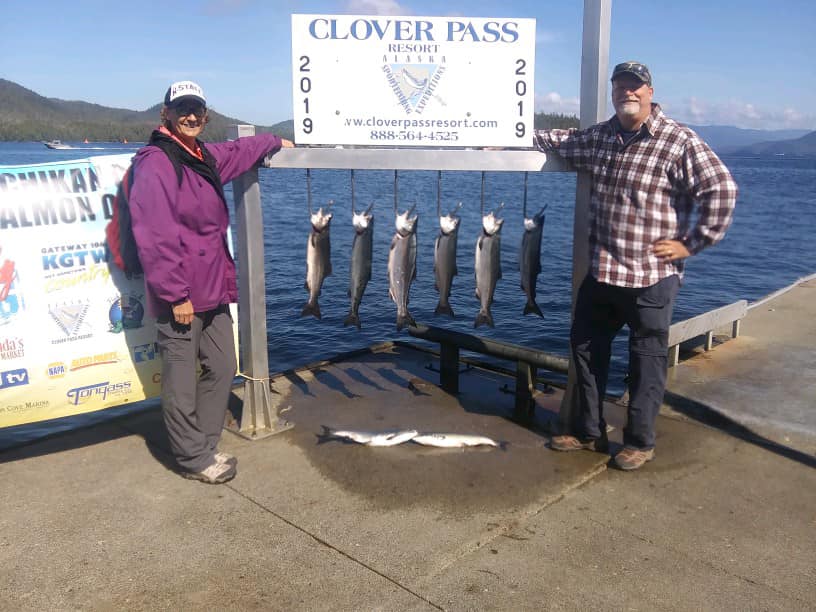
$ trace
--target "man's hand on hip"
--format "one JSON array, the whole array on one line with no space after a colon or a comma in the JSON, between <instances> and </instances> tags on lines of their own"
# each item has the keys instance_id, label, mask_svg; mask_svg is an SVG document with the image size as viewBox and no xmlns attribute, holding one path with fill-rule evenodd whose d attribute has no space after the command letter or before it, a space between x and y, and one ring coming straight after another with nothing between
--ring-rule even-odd
<instances>
[{"instance_id":1,"label":"man's hand on hip","mask_svg":"<svg viewBox=\"0 0 816 612\"><path fill-rule=\"evenodd\" d=\"M692 255L681 241L664 239L665 240L659 240L652 244L652 251L655 256L666 262L683 259Z\"/></svg>"}]
</instances>

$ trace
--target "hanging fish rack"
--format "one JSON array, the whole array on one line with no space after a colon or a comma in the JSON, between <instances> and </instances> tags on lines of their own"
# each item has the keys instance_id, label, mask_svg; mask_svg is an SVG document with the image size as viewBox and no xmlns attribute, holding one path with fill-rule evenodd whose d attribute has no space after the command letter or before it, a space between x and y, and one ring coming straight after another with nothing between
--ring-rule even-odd
<instances>
[{"instance_id":1,"label":"hanging fish rack","mask_svg":"<svg viewBox=\"0 0 816 612\"><path fill-rule=\"evenodd\" d=\"M283 149L273 156L265 159L263 165L270 168L383 170L431 170L435 171L532 172L550 171L559 172L571 171L572 167L557 156L551 156L536 150L471 150L463 149L435 150L371 148L303 147Z\"/></svg>"},{"instance_id":2,"label":"hanging fish rack","mask_svg":"<svg viewBox=\"0 0 816 612\"><path fill-rule=\"evenodd\" d=\"M239 235L238 258L242 266L239 295L242 316L240 320L240 343L243 368L249 375L244 392L244 400L238 433L254 440L283 431L290 426L280 415L279 406L273 405L269 391L265 312L265 290L263 272L263 226L257 168L233 181ZM285 148L263 162L265 167L306 169L465 171L490 172L568 172L574 170L559 158L534 150L486 150L452 149L428 150L401 148L315 147ZM604 119L606 114L609 39L611 15L611 0L584 0L583 36L581 61L580 124L585 128ZM588 222L590 183L587 173L578 172L573 242L573 292L588 268L588 239L585 229ZM571 372L559 418L563 426L571 421L574 410L574 378ZM230 139L255 134L254 126L230 126ZM524 374L519 373L519 381L531 381L529 366ZM449 355L448 364L457 361ZM253 273L254 267L260 267L259 273Z\"/></svg>"}]
</instances>

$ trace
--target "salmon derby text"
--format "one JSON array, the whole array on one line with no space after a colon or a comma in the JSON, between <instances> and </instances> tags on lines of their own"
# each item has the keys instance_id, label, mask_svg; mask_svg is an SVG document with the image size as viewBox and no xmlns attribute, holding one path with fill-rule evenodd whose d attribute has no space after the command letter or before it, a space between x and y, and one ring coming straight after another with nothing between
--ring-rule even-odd
<instances>
[{"instance_id":1,"label":"salmon derby text","mask_svg":"<svg viewBox=\"0 0 816 612\"><path fill-rule=\"evenodd\" d=\"M312 38L323 40L368 40L372 38L382 41L425 41L434 42L441 40L452 42L512 43L518 40L518 23L513 21L487 21L478 25L468 22L451 20L446 23L443 32L436 32L436 36L443 35L442 39L435 38L433 22L421 20L398 20L356 19L347 24L334 19L316 18L309 23L309 32ZM421 52L437 52L430 49Z\"/></svg>"}]
</instances>

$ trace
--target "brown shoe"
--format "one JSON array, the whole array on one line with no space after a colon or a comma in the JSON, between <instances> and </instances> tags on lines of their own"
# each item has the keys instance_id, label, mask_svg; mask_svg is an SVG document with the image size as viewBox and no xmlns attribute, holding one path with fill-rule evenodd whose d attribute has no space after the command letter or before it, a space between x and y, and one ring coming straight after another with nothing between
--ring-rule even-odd
<instances>
[{"instance_id":1,"label":"brown shoe","mask_svg":"<svg viewBox=\"0 0 816 612\"><path fill-rule=\"evenodd\" d=\"M608 452L608 440L605 432L599 439L589 439L584 441L572 435L559 435L551 437L550 447L554 450L565 452L579 450L589 450L603 453Z\"/></svg>"},{"instance_id":2,"label":"brown shoe","mask_svg":"<svg viewBox=\"0 0 816 612\"><path fill-rule=\"evenodd\" d=\"M642 450L630 448L625 448L614 457L614 461L618 468L622 470L629 471L638 469L648 462L653 460L655 455L654 449Z\"/></svg>"}]
</instances>

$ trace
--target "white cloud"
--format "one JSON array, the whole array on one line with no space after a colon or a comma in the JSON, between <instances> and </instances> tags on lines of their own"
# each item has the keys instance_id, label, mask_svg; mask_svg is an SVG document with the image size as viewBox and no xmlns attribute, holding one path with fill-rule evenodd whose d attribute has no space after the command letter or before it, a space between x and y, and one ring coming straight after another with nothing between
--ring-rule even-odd
<instances>
[{"instance_id":1,"label":"white cloud","mask_svg":"<svg viewBox=\"0 0 816 612\"><path fill-rule=\"evenodd\" d=\"M373 15L409 15L413 12L393 0L349 0L346 4L346 9L350 14Z\"/></svg>"},{"instance_id":2,"label":"white cloud","mask_svg":"<svg viewBox=\"0 0 816 612\"><path fill-rule=\"evenodd\" d=\"M545 45L551 43L556 42L561 39L558 33L549 31L540 30L536 32L535 45Z\"/></svg>"},{"instance_id":3,"label":"white cloud","mask_svg":"<svg viewBox=\"0 0 816 612\"><path fill-rule=\"evenodd\" d=\"M542 95L536 95L534 104L536 112L555 113L578 116L580 108L580 101L578 97L563 98L558 92L550 92Z\"/></svg>"},{"instance_id":4,"label":"white cloud","mask_svg":"<svg viewBox=\"0 0 816 612\"><path fill-rule=\"evenodd\" d=\"M765 129L816 129L816 115L804 113L796 109L788 107L763 108L751 103L734 99L721 102L709 102L692 97L677 103L661 103L668 115L680 121L701 125L729 125L742 128Z\"/></svg>"}]
</instances>

